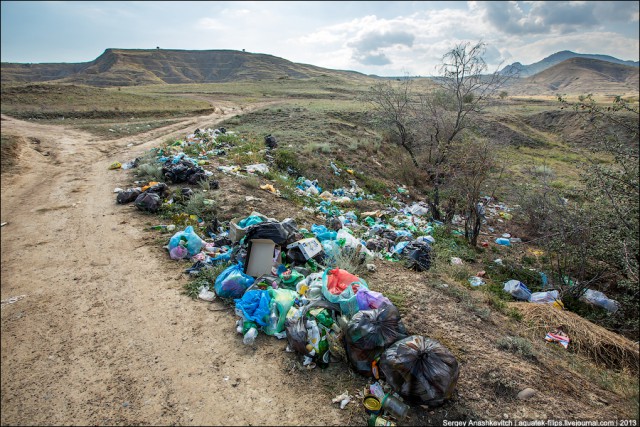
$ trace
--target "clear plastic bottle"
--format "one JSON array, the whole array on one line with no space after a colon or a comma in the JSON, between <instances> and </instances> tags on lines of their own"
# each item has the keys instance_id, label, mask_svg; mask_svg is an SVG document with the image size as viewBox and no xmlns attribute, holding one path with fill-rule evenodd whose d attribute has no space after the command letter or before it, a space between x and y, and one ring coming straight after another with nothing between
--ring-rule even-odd
<instances>
[{"instance_id":1,"label":"clear plastic bottle","mask_svg":"<svg viewBox=\"0 0 640 427\"><path fill-rule=\"evenodd\" d=\"M390 394L386 394L381 403L382 409L397 419L401 419L405 418L409 410L409 406L401 401L397 398Z\"/></svg>"},{"instance_id":2,"label":"clear plastic bottle","mask_svg":"<svg viewBox=\"0 0 640 427\"><path fill-rule=\"evenodd\" d=\"M270 313L269 320L269 325L270 329L274 331L277 329L278 325L279 318L275 309L272 309Z\"/></svg>"},{"instance_id":3,"label":"clear plastic bottle","mask_svg":"<svg viewBox=\"0 0 640 427\"><path fill-rule=\"evenodd\" d=\"M253 344L258 333L257 329L252 327L247 332L244 336L243 341L244 345L249 345Z\"/></svg>"}]
</instances>

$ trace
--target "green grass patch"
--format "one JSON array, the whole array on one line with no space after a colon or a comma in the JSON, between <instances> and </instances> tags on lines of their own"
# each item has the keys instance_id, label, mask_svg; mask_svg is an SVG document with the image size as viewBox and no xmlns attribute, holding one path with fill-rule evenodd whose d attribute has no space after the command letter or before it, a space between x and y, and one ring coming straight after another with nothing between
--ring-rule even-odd
<instances>
[{"instance_id":1,"label":"green grass patch","mask_svg":"<svg viewBox=\"0 0 640 427\"><path fill-rule=\"evenodd\" d=\"M59 119L59 117L84 119L117 118L126 120L133 116L138 117L166 117L202 114L213 110L209 103L199 100L153 95L129 93L122 91L78 85L58 84L42 84L11 85L2 85L1 90L2 104L0 109L2 113L23 119Z\"/></svg>"},{"instance_id":2,"label":"green grass patch","mask_svg":"<svg viewBox=\"0 0 640 427\"><path fill-rule=\"evenodd\" d=\"M498 348L512 353L520 356L526 359L531 359L536 358L530 341L526 339L519 337L505 336L498 339L496 343Z\"/></svg>"},{"instance_id":3,"label":"green grass patch","mask_svg":"<svg viewBox=\"0 0 640 427\"><path fill-rule=\"evenodd\" d=\"M206 287L209 291L213 291L215 280L220 273L230 265L230 263L222 263L217 265L202 269L194 278L184 285L184 293L193 299L197 298L202 286Z\"/></svg>"}]
</instances>

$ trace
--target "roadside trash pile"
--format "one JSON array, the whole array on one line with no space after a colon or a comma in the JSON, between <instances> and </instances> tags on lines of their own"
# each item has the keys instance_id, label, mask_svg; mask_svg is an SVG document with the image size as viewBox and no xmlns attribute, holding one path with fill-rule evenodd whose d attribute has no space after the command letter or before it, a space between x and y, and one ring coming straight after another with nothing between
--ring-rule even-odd
<instances>
[{"instance_id":1,"label":"roadside trash pile","mask_svg":"<svg viewBox=\"0 0 640 427\"><path fill-rule=\"evenodd\" d=\"M375 272L375 259L402 262L409 269L425 271L431 268L433 234L443 223L429 219L429 207L423 202L405 203L408 189L399 187L391 205L367 212L357 212L349 207L354 202L373 198L352 179L347 186L330 190L290 169L285 176L305 200L304 210L313 213L319 222L301 228L291 217L280 221L257 212L219 224L217 219L208 224L195 215L187 216L192 224L184 227L173 224L151 227L173 233L166 246L170 259L192 262L185 272L191 275L222 265L222 270L208 286L200 286L198 298L208 301L219 298L234 302L237 329L245 345L254 345L260 333L288 341L286 351L299 353L301 364L308 369L327 368L331 362L348 362L354 370L372 381L358 396L370 416L369 425L391 425L407 416L410 404L436 406L451 398L459 376L458 363L450 351L439 342L422 336L408 334L397 308L386 296L373 290L365 280L339 266L356 265ZM232 147L221 135L234 134L222 128L196 131L162 149L153 149L157 162L161 165L164 182L135 182L137 187L116 190L116 203L132 203L141 211L156 212L164 205L189 199L194 193L189 187L170 189L168 185L195 185L206 180L212 189L220 187L212 172L203 168L211 158L225 156ZM519 280L508 280L502 289L517 300L563 308L558 291L533 292ZM242 178L271 173L269 164L257 163L243 167L232 165L215 167L218 172ZM502 223L511 219L510 208L486 198L479 206L483 218ZM619 304L596 291L587 290L583 296L586 301L615 313ZM560 328L548 333L545 339L567 347L571 339ZM273 160L272 152L279 146L274 136L265 137L266 159ZM500 246L509 246L522 240L505 233L493 241ZM346 392L332 400L343 408L357 397ZM127 163L114 162L109 169L126 169L138 167L139 158ZM485 271L469 279L471 286L485 285ZM334 174L354 174L353 170L340 168L331 161L330 167ZM272 183L260 185L261 190L280 195ZM460 258L451 257L452 265L464 264ZM215 202L206 198L204 204ZM495 236L493 227L487 230ZM452 223L460 223L459 216Z\"/></svg>"},{"instance_id":2,"label":"roadside trash pile","mask_svg":"<svg viewBox=\"0 0 640 427\"><path fill-rule=\"evenodd\" d=\"M218 227L218 234L209 231L209 242L196 234L192 225L175 233L167 245L171 258L196 261L187 271L193 273L222 261L230 263L216 278L211 292L203 286L200 290L205 299L220 298L234 300L237 330L246 345L253 344L260 333L287 340L287 351L298 353L307 369L326 368L330 363L343 360L351 364L355 371L376 381L363 395L363 404L372 417L383 419L383 415L399 420L405 416L409 407L402 401L437 406L451 397L460 372L455 357L437 341L407 333L398 310L386 296L371 289L365 280L337 266L337 259L344 251L363 263L373 258L365 244L353 236L350 228L343 226L336 231L314 224L311 231L301 228L290 217L280 222L254 211L250 216L232 222L229 232ZM421 245L406 255L418 264L424 262L413 252L420 252ZM338 402L348 402L352 399L347 393Z\"/></svg>"}]
</instances>

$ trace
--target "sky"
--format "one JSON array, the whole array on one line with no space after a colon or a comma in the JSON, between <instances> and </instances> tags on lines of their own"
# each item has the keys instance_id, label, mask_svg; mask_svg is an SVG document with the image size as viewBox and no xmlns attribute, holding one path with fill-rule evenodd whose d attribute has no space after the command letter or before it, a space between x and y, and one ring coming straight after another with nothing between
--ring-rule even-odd
<instances>
[{"instance_id":1,"label":"sky","mask_svg":"<svg viewBox=\"0 0 640 427\"><path fill-rule=\"evenodd\" d=\"M639 61L639 1L489 1L413 2L405 1L333 2L200 1L196 2L148 1L1 1L1 61L27 63L69 62L91 62L108 48L208 50L227 49L274 55L288 60L332 69L351 70L380 76L437 75L437 67L444 53L460 42L485 42L487 47L484 57L490 72L517 61L528 66L558 51L609 55L620 59Z\"/></svg>"}]
</instances>

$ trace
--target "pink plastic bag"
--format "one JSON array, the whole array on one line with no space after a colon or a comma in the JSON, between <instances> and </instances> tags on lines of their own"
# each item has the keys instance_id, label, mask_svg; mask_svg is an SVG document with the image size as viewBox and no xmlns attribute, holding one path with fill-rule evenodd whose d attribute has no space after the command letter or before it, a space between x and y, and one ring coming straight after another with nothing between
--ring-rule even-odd
<instances>
[{"instance_id":1,"label":"pink plastic bag","mask_svg":"<svg viewBox=\"0 0 640 427\"><path fill-rule=\"evenodd\" d=\"M182 259L188 256L188 249L181 245L179 245L170 250L170 255L171 259L177 260Z\"/></svg>"}]
</instances>

